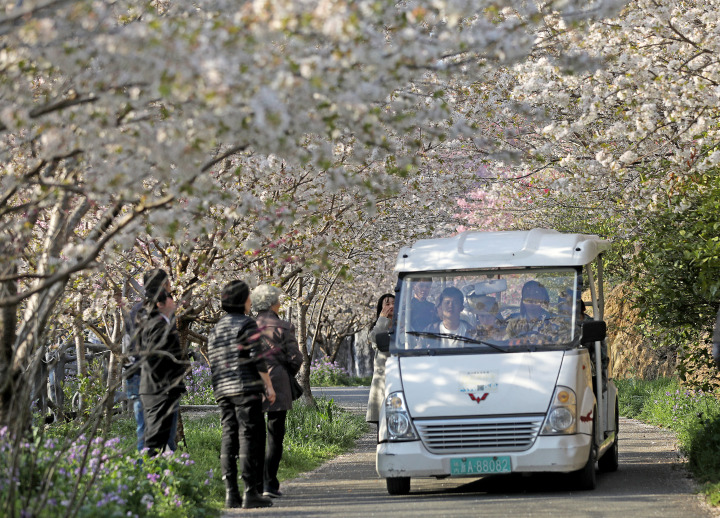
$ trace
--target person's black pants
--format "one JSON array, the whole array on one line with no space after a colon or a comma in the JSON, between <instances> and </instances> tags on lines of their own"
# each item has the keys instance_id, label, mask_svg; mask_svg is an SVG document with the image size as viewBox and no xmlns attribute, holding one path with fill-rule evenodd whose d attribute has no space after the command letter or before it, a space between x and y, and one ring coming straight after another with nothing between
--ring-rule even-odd
<instances>
[{"instance_id":1,"label":"person's black pants","mask_svg":"<svg viewBox=\"0 0 720 518\"><path fill-rule=\"evenodd\" d=\"M279 488L279 482L277 478L277 474L283 451L283 442L286 431L286 422L287 410L280 411L267 412L267 447L265 452L264 473L264 485L263 490L270 490L277 491Z\"/></svg>"},{"instance_id":2,"label":"person's black pants","mask_svg":"<svg viewBox=\"0 0 720 518\"><path fill-rule=\"evenodd\" d=\"M150 450L150 455L154 456L163 451L170 441L170 436L177 403L181 396L180 392L170 392L172 393L157 395L141 395L144 413L145 426L144 437L144 446Z\"/></svg>"},{"instance_id":3,"label":"person's black pants","mask_svg":"<svg viewBox=\"0 0 720 518\"><path fill-rule=\"evenodd\" d=\"M260 393L220 398L218 403L221 413L222 434L221 449L221 457L225 456L233 462L238 458L240 465L242 478L246 492L254 490L262 494L263 474L263 461L265 453L265 441L266 437L264 415L262 411L262 397Z\"/></svg>"}]
</instances>

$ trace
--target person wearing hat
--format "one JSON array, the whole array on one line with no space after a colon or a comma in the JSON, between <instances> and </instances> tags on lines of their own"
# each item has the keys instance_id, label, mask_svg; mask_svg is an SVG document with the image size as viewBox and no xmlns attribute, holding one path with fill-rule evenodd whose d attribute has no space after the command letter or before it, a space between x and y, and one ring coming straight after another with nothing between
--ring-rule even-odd
<instances>
[{"instance_id":1,"label":"person wearing hat","mask_svg":"<svg viewBox=\"0 0 720 518\"><path fill-rule=\"evenodd\" d=\"M509 345L535 345L543 343L554 343L567 341L570 336L570 328L568 319L557 316L549 311L550 298L547 288L538 281L530 280L523 285L521 296L520 313L512 316L508 320L504 339L509 340Z\"/></svg>"},{"instance_id":2,"label":"person wearing hat","mask_svg":"<svg viewBox=\"0 0 720 518\"><path fill-rule=\"evenodd\" d=\"M143 308L137 315L140 340L141 373L139 390L144 418L144 446L149 449L151 457L158 454L174 443L173 430L177 420L177 413L180 396L185 392L184 377L190 363L184 358L175 319L176 304L172 293L169 288L169 278L166 271L157 269L147 273L144 280L145 296Z\"/></svg>"},{"instance_id":3,"label":"person wearing hat","mask_svg":"<svg viewBox=\"0 0 720 518\"><path fill-rule=\"evenodd\" d=\"M504 323L499 312L499 305L496 298L489 295L469 295L467 298L469 306L472 308L475 319L475 338L496 340L501 339L504 333Z\"/></svg>"},{"instance_id":4,"label":"person wearing hat","mask_svg":"<svg viewBox=\"0 0 720 518\"><path fill-rule=\"evenodd\" d=\"M226 507L260 508L272 506L272 500L262 495L266 432L262 403L264 393L270 404L275 402L276 397L266 364L262 356L260 334L257 324L249 315L251 302L248 284L236 279L227 284L221 292L221 304L226 313L213 328L208 337L208 353L214 395L221 412L222 435L220 459L222 474L226 489ZM244 485L244 497L240 497L238 485L238 459L242 468L241 474Z\"/></svg>"}]
</instances>

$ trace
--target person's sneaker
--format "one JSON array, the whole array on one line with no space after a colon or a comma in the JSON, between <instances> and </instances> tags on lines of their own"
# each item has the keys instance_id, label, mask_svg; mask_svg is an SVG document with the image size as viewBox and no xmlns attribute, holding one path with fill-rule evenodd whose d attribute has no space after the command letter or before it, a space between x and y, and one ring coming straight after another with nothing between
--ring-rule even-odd
<instances>
[{"instance_id":1,"label":"person's sneaker","mask_svg":"<svg viewBox=\"0 0 720 518\"><path fill-rule=\"evenodd\" d=\"M246 509L255 508L271 507L273 503L271 499L260 495L257 491L250 492L245 492L244 497L242 503L242 508Z\"/></svg>"},{"instance_id":2,"label":"person's sneaker","mask_svg":"<svg viewBox=\"0 0 720 518\"><path fill-rule=\"evenodd\" d=\"M273 498L280 498L283 494L283 493L276 489L277 490L269 489L265 489L263 493L263 496Z\"/></svg>"}]
</instances>

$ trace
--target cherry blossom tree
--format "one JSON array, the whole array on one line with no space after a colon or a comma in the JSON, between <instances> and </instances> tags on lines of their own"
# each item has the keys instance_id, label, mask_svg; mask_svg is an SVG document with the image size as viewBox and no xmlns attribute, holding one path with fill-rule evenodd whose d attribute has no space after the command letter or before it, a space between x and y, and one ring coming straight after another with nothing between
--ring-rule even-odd
<instances>
[{"instance_id":1,"label":"cherry blossom tree","mask_svg":"<svg viewBox=\"0 0 720 518\"><path fill-rule=\"evenodd\" d=\"M369 162L383 162L385 175L372 179L378 189L386 185L386 174L409 174L422 143L470 132L462 119L453 120L448 99L426 75L480 73L494 64L522 59L533 47L533 29L551 15L584 18L604 16L617 6L615 2L595 2L590 10L583 2L499 5L460 1L434 3L431 8L418 3L336 2L226 2L147 4L128 1L111 3L59 0L6 3L2 20L3 61L1 129L4 137L3 212L3 255L10 295L2 301L6 309L21 304L24 315L11 342L3 345L13 359L3 371L3 380L13 380L37 354L43 330L70 278L92 266L111 243L117 249L128 249L141 222L155 238L173 239L182 215L203 212L221 196L211 170L224 159L246 149L258 155L279 156L293 167L309 167L328 172L327 188L366 185L354 172ZM204 235L201 218L184 222L189 235Z\"/></svg>"},{"instance_id":2,"label":"cherry blossom tree","mask_svg":"<svg viewBox=\"0 0 720 518\"><path fill-rule=\"evenodd\" d=\"M81 352L88 328L102 339L118 360L124 306L141 271L151 264L168 267L186 299L187 340L202 344L202 326L213 322L213 295L228 276L242 276L289 287L312 325L299 327L309 333L320 328L330 306L365 306L387 277L387 251L417 236L447 230L457 207L444 203L444 196L465 190L456 166L470 157L507 152L494 141L501 124L481 121L481 112L467 113L459 104L472 102L473 85L496 82L499 72L554 42L561 62L565 35L537 32L562 21L570 27L612 16L623 2L563 0L545 2L448 0L433 2L279 0L146 3L130 0L108 3L85 0L28 0L2 3L0 67L0 129L2 168L0 175L0 324L0 425L11 423L17 432L27 429L33 383L26 383L40 374L50 338L71 336ZM341 300L350 282L356 295L351 303ZM492 108L500 97L489 96L478 104ZM93 414L98 420L111 412ZM113 401L110 389L106 411Z\"/></svg>"},{"instance_id":3,"label":"cherry blossom tree","mask_svg":"<svg viewBox=\"0 0 720 518\"><path fill-rule=\"evenodd\" d=\"M524 160L512 166L538 181L540 188L602 201L595 206L605 216L619 215L620 235L637 233L648 211L668 207L671 196L697 174L704 174L715 169L720 155L714 148L717 141L718 61L715 57L718 43L716 5L712 2L659 2L641 0L630 3L617 18L593 23L588 31L576 31L561 20L548 24L547 33L578 61L584 60L585 66L562 67L558 61L556 45L535 49L532 58L512 69L517 84L513 90L513 101L524 104L526 112L535 116L524 128L522 137Z\"/></svg>"},{"instance_id":4,"label":"cherry blossom tree","mask_svg":"<svg viewBox=\"0 0 720 518\"><path fill-rule=\"evenodd\" d=\"M520 160L491 164L490 170L501 173L478 179L481 188L478 195L464 206L463 220L471 225L481 223L487 210L513 215L512 226L543 226L597 232L612 238L620 252L613 260L622 279L637 283L637 300L647 321L657 326L654 335L668 337L681 352L685 344L700 341L711 325L719 301L716 274L712 193L720 159L718 148L720 79L717 2L693 2L638 0L629 3L616 18L600 20L579 31L561 19L547 19L545 45L536 45L528 60L506 69L508 96L499 96L494 120L505 119L499 145ZM703 363L705 350L688 353L687 361ZM681 364L683 373L699 369L693 364ZM507 124L524 114L518 125ZM563 61L573 60L572 66L564 66Z\"/></svg>"}]
</instances>

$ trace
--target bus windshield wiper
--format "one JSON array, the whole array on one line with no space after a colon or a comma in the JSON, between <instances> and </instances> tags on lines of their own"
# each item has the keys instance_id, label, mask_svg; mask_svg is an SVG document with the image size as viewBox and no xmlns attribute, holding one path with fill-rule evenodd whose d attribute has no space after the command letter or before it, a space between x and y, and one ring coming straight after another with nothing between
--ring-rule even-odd
<instances>
[{"instance_id":1,"label":"bus windshield wiper","mask_svg":"<svg viewBox=\"0 0 720 518\"><path fill-rule=\"evenodd\" d=\"M445 333L426 332L408 331L406 333L414 336L434 338L443 338L456 340L468 343L485 345L498 351L506 353L509 352L507 349L495 344L485 341L467 337L461 335Z\"/></svg>"}]
</instances>

